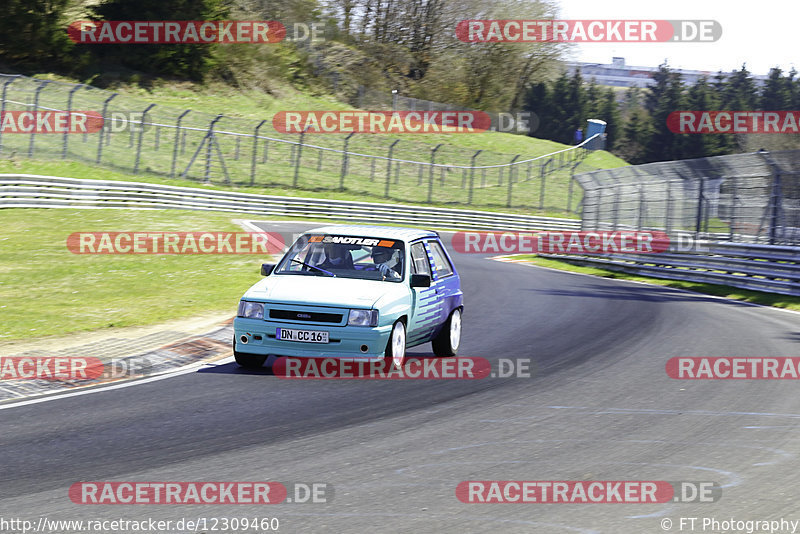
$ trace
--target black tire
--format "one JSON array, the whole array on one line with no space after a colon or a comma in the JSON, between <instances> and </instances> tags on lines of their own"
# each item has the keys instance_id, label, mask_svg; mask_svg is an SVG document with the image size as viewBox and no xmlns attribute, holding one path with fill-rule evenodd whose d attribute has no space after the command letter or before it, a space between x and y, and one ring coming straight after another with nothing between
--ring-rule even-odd
<instances>
[{"instance_id":1,"label":"black tire","mask_svg":"<svg viewBox=\"0 0 800 534\"><path fill-rule=\"evenodd\" d=\"M405 364L406 360L405 352L407 339L405 324L399 319L393 326L387 345L385 352L385 360L386 364L390 369L394 366L400 369Z\"/></svg>"},{"instance_id":2,"label":"black tire","mask_svg":"<svg viewBox=\"0 0 800 534\"><path fill-rule=\"evenodd\" d=\"M233 344L233 354L236 362L239 366L250 369L262 368L268 356L265 355L259 355L236 352L236 341L234 337Z\"/></svg>"},{"instance_id":3,"label":"black tire","mask_svg":"<svg viewBox=\"0 0 800 534\"><path fill-rule=\"evenodd\" d=\"M432 341L432 345L434 353L437 357L449 357L456 356L460 344L461 332L461 308L456 308L451 313L440 332Z\"/></svg>"}]
</instances>

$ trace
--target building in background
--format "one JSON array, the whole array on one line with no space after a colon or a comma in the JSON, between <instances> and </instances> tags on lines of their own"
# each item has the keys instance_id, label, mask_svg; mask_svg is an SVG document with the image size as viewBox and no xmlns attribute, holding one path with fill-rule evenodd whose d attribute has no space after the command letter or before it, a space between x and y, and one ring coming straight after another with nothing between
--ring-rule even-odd
<instances>
[{"instance_id":1,"label":"building in background","mask_svg":"<svg viewBox=\"0 0 800 534\"><path fill-rule=\"evenodd\" d=\"M653 74L658 71L659 67L631 66L626 66L624 57L613 57L611 64L606 64L579 62L567 62L568 73L572 74L579 67L583 78L587 80L594 78L598 84L606 86L627 87L646 87L654 84ZM670 69L681 74L685 84L693 85L704 76L711 82L718 72L696 70ZM767 80L767 75L752 75L756 86L760 86ZM731 72L723 72L726 77Z\"/></svg>"}]
</instances>

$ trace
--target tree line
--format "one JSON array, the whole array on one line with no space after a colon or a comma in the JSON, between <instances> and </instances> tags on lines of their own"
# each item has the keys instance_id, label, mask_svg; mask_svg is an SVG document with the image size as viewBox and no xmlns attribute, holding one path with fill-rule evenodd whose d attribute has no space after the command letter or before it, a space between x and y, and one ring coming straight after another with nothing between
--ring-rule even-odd
<instances>
[{"instance_id":1,"label":"tree line","mask_svg":"<svg viewBox=\"0 0 800 534\"><path fill-rule=\"evenodd\" d=\"M586 125L588 117L607 121L607 148L632 163L705 156L755 149L753 143L777 144L777 136L767 139L729 135L674 134L667 129L666 117L675 110L776 110L799 109L800 85L794 70L787 73L775 68L760 88L746 68L686 85L679 72L660 65L651 87L625 90L600 86L577 71L571 75L563 70L564 43L464 43L457 38L454 31L460 21L474 19L553 19L559 14L555 1L547 0L255 0L102 0L92 4L79 0L6 0L4 15L0 20L0 69L32 74L46 70L69 75L94 85L107 86L122 81L143 83L161 78L199 82L220 81L235 86L257 87L270 92L287 83L313 94L331 94L352 103L359 86L486 111L533 111L541 120L535 136L570 144L575 130ZM68 39L66 28L72 21L88 20L278 20L290 31L285 42L266 45L230 44L79 44ZM319 24L325 31L321 42L295 41L291 32L294 24Z\"/></svg>"},{"instance_id":2,"label":"tree line","mask_svg":"<svg viewBox=\"0 0 800 534\"><path fill-rule=\"evenodd\" d=\"M593 79L587 82L577 68L571 75L565 72L554 80L534 83L527 91L524 100L525 109L539 115L540 125L531 135L564 143L572 142L575 129L585 127L587 118L596 118L607 122L607 149L633 164L670 160L705 157L768 148L797 148L798 138L794 135L756 134L680 134L669 131L666 118L674 111L776 111L800 109L800 81L794 68L786 74L779 68L771 69L765 82L759 86L745 66L728 74L719 72L712 78L701 78L693 84L686 84L679 72L662 63L653 75L653 84L645 88L632 87L622 90L598 86Z\"/></svg>"}]
</instances>

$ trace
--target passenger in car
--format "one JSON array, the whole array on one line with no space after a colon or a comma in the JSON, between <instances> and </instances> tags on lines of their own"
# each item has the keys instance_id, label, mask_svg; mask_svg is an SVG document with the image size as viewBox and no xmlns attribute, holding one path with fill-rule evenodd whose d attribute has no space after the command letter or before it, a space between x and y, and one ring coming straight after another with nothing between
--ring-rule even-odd
<instances>
[{"instance_id":1,"label":"passenger in car","mask_svg":"<svg viewBox=\"0 0 800 534\"><path fill-rule=\"evenodd\" d=\"M378 270L387 278L399 279L402 275L402 260L399 249L395 249L387 247L377 246L373 246L371 253L373 261Z\"/></svg>"}]
</instances>

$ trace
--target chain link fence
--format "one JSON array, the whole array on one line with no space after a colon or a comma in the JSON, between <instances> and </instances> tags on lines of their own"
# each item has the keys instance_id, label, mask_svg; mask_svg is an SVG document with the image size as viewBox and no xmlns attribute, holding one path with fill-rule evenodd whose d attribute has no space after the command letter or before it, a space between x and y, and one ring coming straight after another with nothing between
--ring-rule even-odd
<instances>
[{"instance_id":1,"label":"chain link fence","mask_svg":"<svg viewBox=\"0 0 800 534\"><path fill-rule=\"evenodd\" d=\"M534 158L429 141L427 134L406 134L396 138L378 134L285 134L273 129L272 121L231 117L189 109L176 109L89 86L0 74L0 109L1 113L28 111L91 111L104 118L100 131L83 133L17 133L0 127L0 157L29 157L83 161L127 173L144 174L211 184L319 191L346 191L352 194L410 202L577 212L582 191L573 185L573 175L595 169L585 163L587 143ZM400 108L411 103L404 99Z\"/></svg>"},{"instance_id":2,"label":"chain link fence","mask_svg":"<svg viewBox=\"0 0 800 534\"><path fill-rule=\"evenodd\" d=\"M629 228L691 233L697 238L782 245L800 245L800 150L770 152L765 151L668 162L661 162L579 174L574 177L584 192L582 210L584 230L612 230Z\"/></svg>"}]
</instances>

